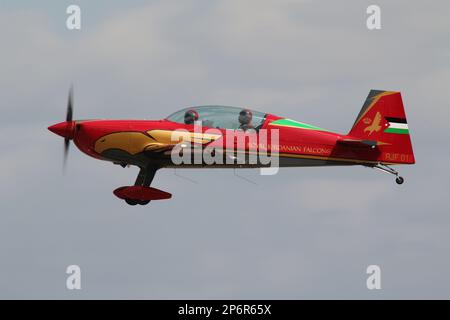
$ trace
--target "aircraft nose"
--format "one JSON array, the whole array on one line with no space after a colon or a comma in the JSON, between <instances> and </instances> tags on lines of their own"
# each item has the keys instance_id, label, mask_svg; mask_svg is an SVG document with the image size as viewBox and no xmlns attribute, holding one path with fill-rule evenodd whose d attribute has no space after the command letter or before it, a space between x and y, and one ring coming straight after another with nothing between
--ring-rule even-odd
<instances>
[{"instance_id":1,"label":"aircraft nose","mask_svg":"<svg viewBox=\"0 0 450 320\"><path fill-rule=\"evenodd\" d=\"M72 121L67 121L59 123L58 123L48 127L48 130L64 138L68 139L72 139L74 135L74 122Z\"/></svg>"}]
</instances>

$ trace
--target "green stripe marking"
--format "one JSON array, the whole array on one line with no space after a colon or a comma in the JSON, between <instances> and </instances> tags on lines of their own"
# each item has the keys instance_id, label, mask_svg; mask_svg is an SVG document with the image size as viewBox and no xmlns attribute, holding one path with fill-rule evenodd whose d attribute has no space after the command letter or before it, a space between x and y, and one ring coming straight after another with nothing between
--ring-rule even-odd
<instances>
[{"instance_id":1,"label":"green stripe marking","mask_svg":"<svg viewBox=\"0 0 450 320\"><path fill-rule=\"evenodd\" d=\"M409 130L407 129L392 128L388 128L383 132L387 133L404 134L409 134Z\"/></svg>"},{"instance_id":2,"label":"green stripe marking","mask_svg":"<svg viewBox=\"0 0 450 320\"><path fill-rule=\"evenodd\" d=\"M305 129L314 130L327 131L329 131L322 128L311 125L304 123L288 119L280 119L269 123L272 125L284 126L300 128Z\"/></svg>"}]
</instances>

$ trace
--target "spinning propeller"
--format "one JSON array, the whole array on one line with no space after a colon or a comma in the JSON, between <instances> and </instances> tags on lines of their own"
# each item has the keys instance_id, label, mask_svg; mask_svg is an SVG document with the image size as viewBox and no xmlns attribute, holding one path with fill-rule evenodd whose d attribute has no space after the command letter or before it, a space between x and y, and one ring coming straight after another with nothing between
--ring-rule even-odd
<instances>
[{"instance_id":1,"label":"spinning propeller","mask_svg":"<svg viewBox=\"0 0 450 320\"><path fill-rule=\"evenodd\" d=\"M70 140L74 138L75 128L75 122L71 119L73 119L73 87L70 87L69 94L66 115L66 121L48 127L48 129L54 133L59 135L64 138L64 154L63 167L65 168L67 160L70 143Z\"/></svg>"},{"instance_id":2,"label":"spinning propeller","mask_svg":"<svg viewBox=\"0 0 450 320\"><path fill-rule=\"evenodd\" d=\"M72 120L73 116L73 87L71 87L69 91L68 101L66 115L66 121L67 127L72 126L73 126ZM64 157L63 164L64 168L65 168L67 160L70 143L70 138L66 136L64 140ZM66 131L70 130L71 129L67 128Z\"/></svg>"}]
</instances>

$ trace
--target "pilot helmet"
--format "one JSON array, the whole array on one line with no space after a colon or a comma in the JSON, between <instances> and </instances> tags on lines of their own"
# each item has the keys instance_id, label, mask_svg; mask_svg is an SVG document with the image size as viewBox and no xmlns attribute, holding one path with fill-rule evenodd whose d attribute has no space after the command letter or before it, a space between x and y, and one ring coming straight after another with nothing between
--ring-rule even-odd
<instances>
[{"instance_id":1,"label":"pilot helmet","mask_svg":"<svg viewBox=\"0 0 450 320\"><path fill-rule=\"evenodd\" d=\"M239 114L239 122L242 124L249 124L251 122L252 118L252 111L248 109L243 109Z\"/></svg>"},{"instance_id":2,"label":"pilot helmet","mask_svg":"<svg viewBox=\"0 0 450 320\"><path fill-rule=\"evenodd\" d=\"M190 109L185 112L184 119L185 124L192 124L199 119L199 116L197 111L193 109Z\"/></svg>"}]
</instances>

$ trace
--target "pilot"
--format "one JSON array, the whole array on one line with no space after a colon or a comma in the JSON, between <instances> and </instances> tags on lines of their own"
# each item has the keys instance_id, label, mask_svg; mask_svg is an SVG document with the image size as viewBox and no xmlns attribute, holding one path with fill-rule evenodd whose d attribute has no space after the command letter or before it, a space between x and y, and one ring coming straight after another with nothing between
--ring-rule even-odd
<instances>
[{"instance_id":1,"label":"pilot","mask_svg":"<svg viewBox=\"0 0 450 320\"><path fill-rule=\"evenodd\" d=\"M248 109L243 109L239 114L239 122L240 124L239 129L246 131L250 129L253 129L254 131L254 127L252 123L252 111Z\"/></svg>"},{"instance_id":2,"label":"pilot","mask_svg":"<svg viewBox=\"0 0 450 320\"><path fill-rule=\"evenodd\" d=\"M184 117L184 123L187 124L191 124L193 125L195 121L197 121L199 118L198 112L197 111L193 109L190 109L186 111Z\"/></svg>"}]
</instances>

